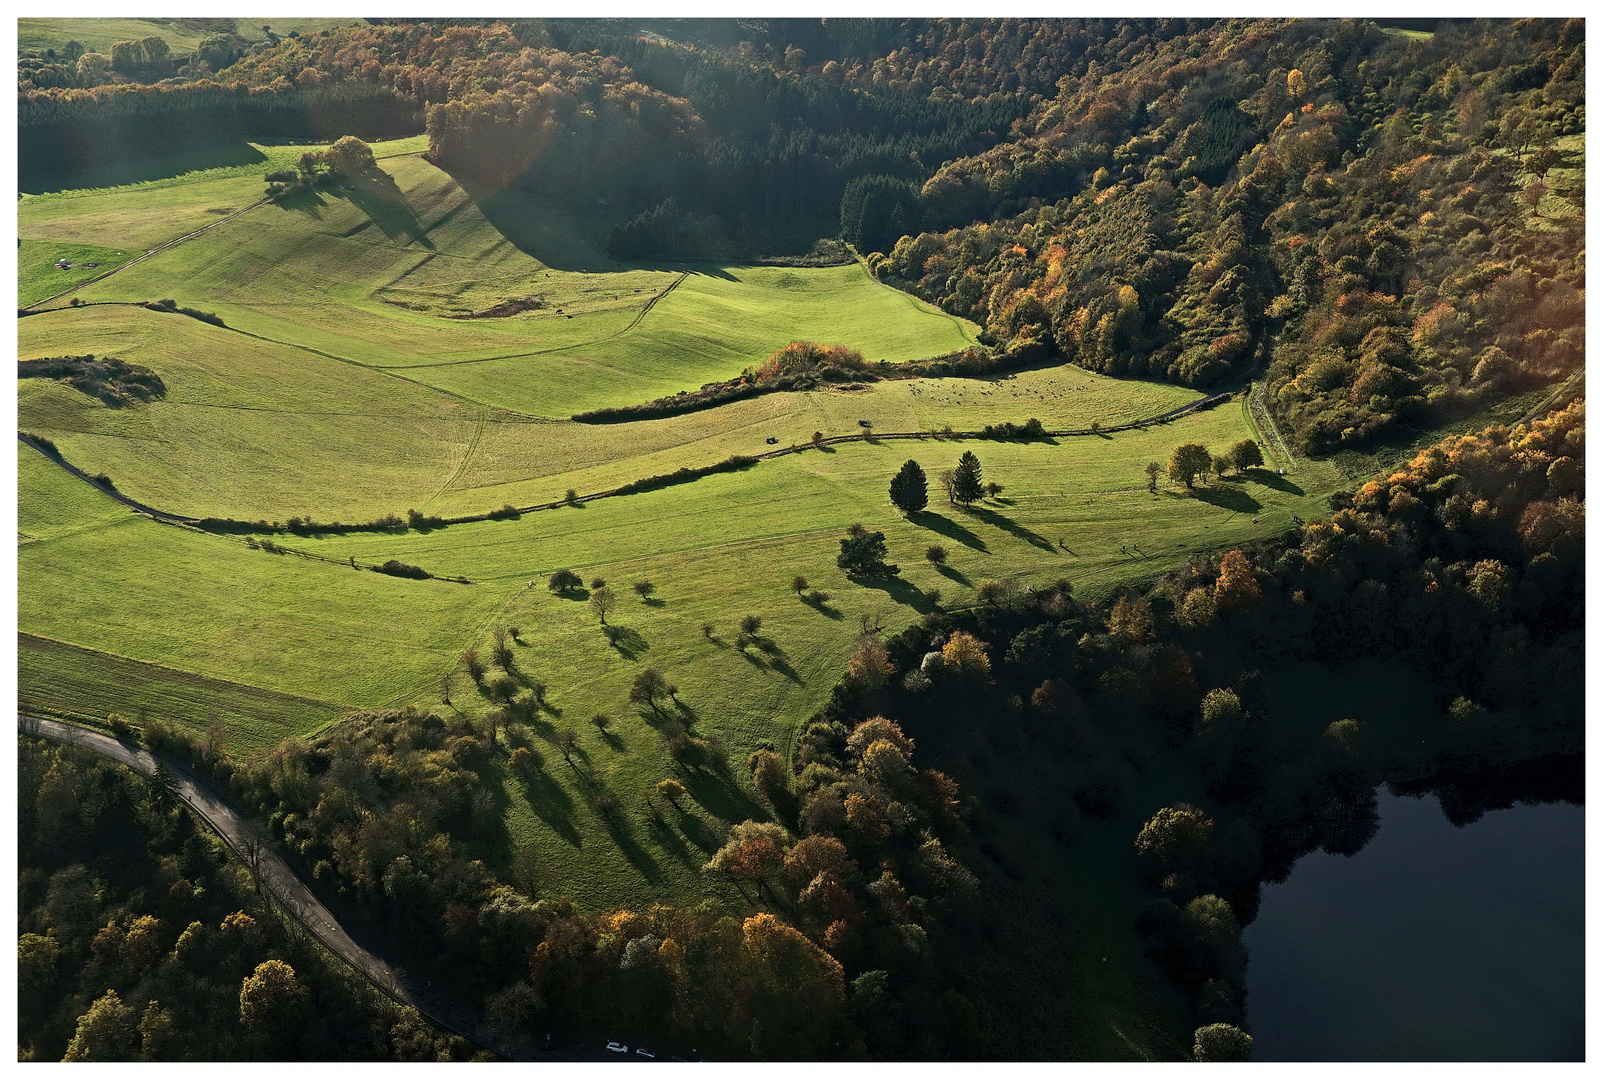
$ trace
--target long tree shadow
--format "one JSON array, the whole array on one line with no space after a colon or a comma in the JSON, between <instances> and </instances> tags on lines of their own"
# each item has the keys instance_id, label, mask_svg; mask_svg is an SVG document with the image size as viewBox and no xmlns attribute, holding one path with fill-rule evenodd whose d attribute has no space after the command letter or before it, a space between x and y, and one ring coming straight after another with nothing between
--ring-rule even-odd
<instances>
[{"instance_id":1,"label":"long tree shadow","mask_svg":"<svg viewBox=\"0 0 1603 1080\"><path fill-rule=\"evenodd\" d=\"M541 770L523 781L523 794L533 812L567 842L576 848L582 846L581 837L572 820L573 799L547 771Z\"/></svg>"},{"instance_id":2,"label":"long tree shadow","mask_svg":"<svg viewBox=\"0 0 1603 1080\"><path fill-rule=\"evenodd\" d=\"M600 736L607 746L615 752L627 752L627 745L614 730L600 730Z\"/></svg>"},{"instance_id":3,"label":"long tree shadow","mask_svg":"<svg viewBox=\"0 0 1603 1080\"><path fill-rule=\"evenodd\" d=\"M802 602L819 613L835 621L843 619L843 614L840 609L831 606L827 600L821 599L816 600L808 596L802 596Z\"/></svg>"},{"instance_id":4,"label":"long tree shadow","mask_svg":"<svg viewBox=\"0 0 1603 1080\"><path fill-rule=\"evenodd\" d=\"M972 580L964 573L948 565L943 564L936 567L937 571L949 579L966 586L972 585Z\"/></svg>"},{"instance_id":5,"label":"long tree shadow","mask_svg":"<svg viewBox=\"0 0 1603 1080\"><path fill-rule=\"evenodd\" d=\"M700 770L685 770L681 774L684 785L696 802L711 814L726 821L771 820L767 809L727 778L711 772Z\"/></svg>"},{"instance_id":6,"label":"long tree shadow","mask_svg":"<svg viewBox=\"0 0 1603 1080\"><path fill-rule=\"evenodd\" d=\"M599 815L606 827L611 838L633 867L653 885L661 881L662 874L655 859L635 840L628 821L619 809L611 813Z\"/></svg>"},{"instance_id":7,"label":"long tree shadow","mask_svg":"<svg viewBox=\"0 0 1603 1080\"><path fill-rule=\"evenodd\" d=\"M1057 546L1043 536L1018 523L1011 518L984 507L971 507L970 512L980 519L1037 547L1047 551L1055 551Z\"/></svg>"},{"instance_id":8,"label":"long tree shadow","mask_svg":"<svg viewBox=\"0 0 1603 1080\"><path fill-rule=\"evenodd\" d=\"M634 659L649 649L649 645L643 636L631 628L614 624L609 624L602 630L610 645L627 659Z\"/></svg>"},{"instance_id":9,"label":"long tree shadow","mask_svg":"<svg viewBox=\"0 0 1603 1080\"><path fill-rule=\"evenodd\" d=\"M1305 494L1304 489L1295 483L1288 477L1278 475L1267 469L1250 469L1250 475L1253 480L1275 490L1301 496Z\"/></svg>"},{"instance_id":10,"label":"long tree shadow","mask_svg":"<svg viewBox=\"0 0 1603 1080\"><path fill-rule=\"evenodd\" d=\"M908 517L912 522L979 551L988 552L988 547L982 538L957 522L933 511L923 511Z\"/></svg>"},{"instance_id":11,"label":"long tree shadow","mask_svg":"<svg viewBox=\"0 0 1603 1080\"><path fill-rule=\"evenodd\" d=\"M340 191L356 206L391 240L404 238L430 250L434 250L435 246L394 180L381 170L375 169L373 173L342 185Z\"/></svg>"},{"instance_id":12,"label":"long tree shadow","mask_svg":"<svg viewBox=\"0 0 1603 1080\"><path fill-rule=\"evenodd\" d=\"M881 590L887 593L894 602L911 607L921 614L926 614L935 609L925 594L910 583L899 578L877 579L853 579L864 588Z\"/></svg>"},{"instance_id":13,"label":"long tree shadow","mask_svg":"<svg viewBox=\"0 0 1603 1080\"><path fill-rule=\"evenodd\" d=\"M1211 485L1209 487L1193 489L1192 494L1194 498L1207 503L1240 513L1256 513L1263 504L1242 489L1225 486Z\"/></svg>"},{"instance_id":14,"label":"long tree shadow","mask_svg":"<svg viewBox=\"0 0 1603 1080\"><path fill-rule=\"evenodd\" d=\"M757 640L756 645L766 658L769 667L778 672L797 684L801 686L802 681L799 675L790 664L786 655L781 647L772 638L762 638Z\"/></svg>"},{"instance_id":15,"label":"long tree shadow","mask_svg":"<svg viewBox=\"0 0 1603 1080\"><path fill-rule=\"evenodd\" d=\"M693 868L699 861L693 856L684 840L665 819L653 819L648 822L647 830L649 838L676 860L687 867Z\"/></svg>"},{"instance_id":16,"label":"long tree shadow","mask_svg":"<svg viewBox=\"0 0 1603 1080\"><path fill-rule=\"evenodd\" d=\"M289 210L301 213L315 220L322 220L322 209L328 202L323 196L314 190L303 190L292 194L281 196L273 201L274 206L284 210Z\"/></svg>"}]
</instances>

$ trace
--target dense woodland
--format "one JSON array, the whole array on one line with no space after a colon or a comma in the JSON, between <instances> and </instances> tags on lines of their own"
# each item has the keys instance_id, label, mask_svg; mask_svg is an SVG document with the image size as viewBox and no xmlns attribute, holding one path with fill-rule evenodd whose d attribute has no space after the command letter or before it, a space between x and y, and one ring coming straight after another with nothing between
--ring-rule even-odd
<instances>
[{"instance_id":1,"label":"dense woodland","mask_svg":"<svg viewBox=\"0 0 1603 1080\"><path fill-rule=\"evenodd\" d=\"M88 751L24 736L18 744L18 1051L23 1061L466 1060L474 1051L464 1040L438 1032L412 1010L396 1005L326 953L293 921L262 900L245 869L178 801L162 777L147 780Z\"/></svg>"}]
</instances>

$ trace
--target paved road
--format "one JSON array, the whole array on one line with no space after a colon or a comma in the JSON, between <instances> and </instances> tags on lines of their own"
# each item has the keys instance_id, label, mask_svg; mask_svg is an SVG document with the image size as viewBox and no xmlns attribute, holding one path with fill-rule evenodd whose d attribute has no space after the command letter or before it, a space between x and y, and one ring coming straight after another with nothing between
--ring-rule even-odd
<instances>
[{"instance_id":1,"label":"paved road","mask_svg":"<svg viewBox=\"0 0 1603 1080\"><path fill-rule=\"evenodd\" d=\"M547 1053L526 1045L515 1044L489 1029L476 1011L400 967L383 960L355 942L337 920L275 852L262 851L257 874L263 888L319 940L389 996L411 1006L440 1025L505 1058L517 1060L572 1061L618 1060L622 1055L607 1054L601 1045L586 1043ZM210 824L236 854L241 854L251 822L240 814L216 788L167 755L160 756L176 782L175 794ZM19 713L19 730L88 749L148 777L156 771L158 759L152 752L75 725Z\"/></svg>"}]
</instances>

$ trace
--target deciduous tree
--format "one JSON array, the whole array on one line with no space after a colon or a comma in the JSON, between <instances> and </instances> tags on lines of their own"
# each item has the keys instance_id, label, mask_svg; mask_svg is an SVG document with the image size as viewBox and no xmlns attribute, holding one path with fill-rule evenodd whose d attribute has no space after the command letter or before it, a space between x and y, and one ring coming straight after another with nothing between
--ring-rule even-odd
<instances>
[{"instance_id":1,"label":"deciduous tree","mask_svg":"<svg viewBox=\"0 0 1603 1080\"><path fill-rule=\"evenodd\" d=\"M1212 457L1206 447L1197 443L1185 443L1175 449L1167 466L1167 474L1171 480L1184 483L1189 489L1199 476L1204 476L1212 464Z\"/></svg>"}]
</instances>

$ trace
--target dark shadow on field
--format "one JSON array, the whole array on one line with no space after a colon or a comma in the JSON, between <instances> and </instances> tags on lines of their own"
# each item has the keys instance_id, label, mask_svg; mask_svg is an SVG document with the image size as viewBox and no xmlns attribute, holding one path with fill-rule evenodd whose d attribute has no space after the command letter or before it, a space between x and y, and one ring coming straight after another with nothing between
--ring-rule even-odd
<instances>
[{"instance_id":1,"label":"dark shadow on field","mask_svg":"<svg viewBox=\"0 0 1603 1080\"><path fill-rule=\"evenodd\" d=\"M1253 480L1275 490L1296 495L1304 495L1306 491L1287 477L1277 475L1270 471L1262 469L1253 469L1248 471Z\"/></svg>"},{"instance_id":2,"label":"dark shadow on field","mask_svg":"<svg viewBox=\"0 0 1603 1080\"><path fill-rule=\"evenodd\" d=\"M627 752L627 745L613 730L601 730L600 736L610 749L616 752Z\"/></svg>"},{"instance_id":3,"label":"dark shadow on field","mask_svg":"<svg viewBox=\"0 0 1603 1080\"><path fill-rule=\"evenodd\" d=\"M685 841L665 819L659 820L649 820L647 827L648 837L675 859L687 867L694 867L699 861L691 853Z\"/></svg>"},{"instance_id":4,"label":"dark shadow on field","mask_svg":"<svg viewBox=\"0 0 1603 1080\"><path fill-rule=\"evenodd\" d=\"M666 602L660 598L654 597L647 597L641 601L646 606L654 608L660 608L666 606Z\"/></svg>"},{"instance_id":5,"label":"dark shadow on field","mask_svg":"<svg viewBox=\"0 0 1603 1080\"><path fill-rule=\"evenodd\" d=\"M909 516L908 520L979 551L988 552L987 544L975 533L953 520L933 511L923 511Z\"/></svg>"},{"instance_id":6,"label":"dark shadow on field","mask_svg":"<svg viewBox=\"0 0 1603 1080\"><path fill-rule=\"evenodd\" d=\"M1203 488L1192 489L1194 497L1209 504L1240 513L1256 513L1263 505L1245 491L1235 488L1213 485Z\"/></svg>"},{"instance_id":7,"label":"dark shadow on field","mask_svg":"<svg viewBox=\"0 0 1603 1080\"><path fill-rule=\"evenodd\" d=\"M1055 551L1055 545L1046 538L1011 519L990 509L976 506L970 508L969 512L980 519L1037 547L1047 551Z\"/></svg>"},{"instance_id":8,"label":"dark shadow on field","mask_svg":"<svg viewBox=\"0 0 1603 1080\"><path fill-rule=\"evenodd\" d=\"M680 773L683 784L698 804L711 814L726 821L771 820L767 809L728 779L712 772L697 770L685 770Z\"/></svg>"},{"instance_id":9,"label":"dark shadow on field","mask_svg":"<svg viewBox=\"0 0 1603 1080\"><path fill-rule=\"evenodd\" d=\"M635 840L630 822L620 807L609 814L598 814L607 829L612 840L630 863L648 882L655 884L661 880L662 875L655 859Z\"/></svg>"},{"instance_id":10,"label":"dark shadow on field","mask_svg":"<svg viewBox=\"0 0 1603 1080\"><path fill-rule=\"evenodd\" d=\"M274 199L271 205L283 209L299 212L315 220L322 220L322 208L327 204L327 200L315 190L303 190Z\"/></svg>"},{"instance_id":11,"label":"dark shadow on field","mask_svg":"<svg viewBox=\"0 0 1603 1080\"><path fill-rule=\"evenodd\" d=\"M595 272L613 272L621 268L588 243L575 243L573 238L547 224L549 215L532 200L516 189L489 187L457 174L454 179L465 189L482 215L508 242L548 267L560 271Z\"/></svg>"},{"instance_id":12,"label":"dark shadow on field","mask_svg":"<svg viewBox=\"0 0 1603 1080\"><path fill-rule=\"evenodd\" d=\"M580 836L572 821L573 809L573 799L550 774L548 768L537 771L528 779L522 782L524 796L534 813L564 840L576 848L582 846Z\"/></svg>"},{"instance_id":13,"label":"dark shadow on field","mask_svg":"<svg viewBox=\"0 0 1603 1080\"><path fill-rule=\"evenodd\" d=\"M801 598L804 604L831 619L838 621L843 618L843 614L840 610L829 605L828 600L822 599L815 600L805 596Z\"/></svg>"},{"instance_id":14,"label":"dark shadow on field","mask_svg":"<svg viewBox=\"0 0 1603 1080\"><path fill-rule=\"evenodd\" d=\"M372 173L359 179L342 185L339 190L355 205L391 240L406 239L432 251L435 246L394 180L381 170L375 169Z\"/></svg>"},{"instance_id":15,"label":"dark shadow on field","mask_svg":"<svg viewBox=\"0 0 1603 1080\"><path fill-rule=\"evenodd\" d=\"M964 573L952 567L943 564L936 568L942 575L960 584L967 586L972 585L972 580Z\"/></svg>"},{"instance_id":16,"label":"dark shadow on field","mask_svg":"<svg viewBox=\"0 0 1603 1080\"><path fill-rule=\"evenodd\" d=\"M609 624L603 628L603 633L611 646L627 659L634 659L649 649L649 645L642 635L629 627Z\"/></svg>"},{"instance_id":17,"label":"dark shadow on field","mask_svg":"<svg viewBox=\"0 0 1603 1080\"><path fill-rule=\"evenodd\" d=\"M267 161L266 156L247 142L230 143L211 138L197 139L177 153L145 158L124 158L112 166L84 170L60 176L33 175L26 171L27 163L25 159L19 161L19 191L28 195L83 188L113 187L168 178L199 170L255 165Z\"/></svg>"},{"instance_id":18,"label":"dark shadow on field","mask_svg":"<svg viewBox=\"0 0 1603 1080\"><path fill-rule=\"evenodd\" d=\"M799 685L803 682L799 675L789 663L783 651L771 638L758 638L752 643L762 655L758 656L745 649L737 650L742 657L760 669L772 669Z\"/></svg>"},{"instance_id":19,"label":"dark shadow on field","mask_svg":"<svg viewBox=\"0 0 1603 1080\"><path fill-rule=\"evenodd\" d=\"M852 579L865 588L883 590L896 602L911 607L923 615L935 609L924 594L910 583L899 578L872 579L868 578Z\"/></svg>"}]
</instances>

